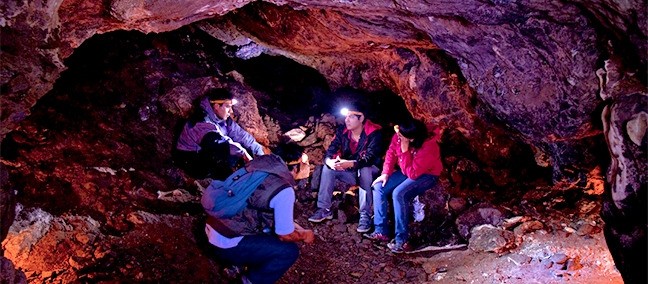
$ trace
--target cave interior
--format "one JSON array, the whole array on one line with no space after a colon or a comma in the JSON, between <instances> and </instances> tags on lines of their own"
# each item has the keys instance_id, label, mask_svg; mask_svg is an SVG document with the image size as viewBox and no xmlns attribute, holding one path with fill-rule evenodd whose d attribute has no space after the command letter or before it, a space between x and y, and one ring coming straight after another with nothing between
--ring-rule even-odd
<instances>
[{"instance_id":1,"label":"cave interior","mask_svg":"<svg viewBox=\"0 0 648 284\"><path fill-rule=\"evenodd\" d=\"M498 8L495 1L472 17L451 12L428 12L425 8L401 7L395 12L380 8L310 7L305 4L278 5L264 2L249 3L215 17L177 18L148 22L158 29L114 25L115 13L136 18L116 0L104 26L112 26L81 40L63 31L84 29L61 24L56 45L62 62L39 62L41 70L57 69L53 80L29 81L17 71L22 41L2 42L5 60L2 86L4 135L1 146L3 280L13 283L129 282L230 283L233 279L206 249L203 228L205 215L199 202L203 186L174 165L172 151L182 126L203 92L211 88L227 88L242 102L234 108L234 119L270 150L289 130L302 129L306 137L299 141L310 157L309 176L300 180L296 189L295 221L314 230L319 237L314 245L300 245L301 257L280 281L286 283L444 282L525 283L530 278L545 284L570 280L585 283L639 283L645 278L646 248L646 112L645 31L626 23L630 34L619 33L592 11L575 4L560 8ZM392 255L355 232L358 218L356 194L344 184L337 184L335 219L325 224L311 224L305 219L314 210L323 155L334 130L344 126L339 110L349 99L368 102L370 119L382 126L384 143L388 143L396 123L411 117L442 127L440 144L444 169L438 182L443 191L441 208L428 202L425 221L411 224L411 236L418 246L462 247L407 256ZM622 145L634 171L624 176L626 183L609 178L625 160L614 155L614 145ZM18 24L1 26L6 39L22 39ZM623 184L629 197L617 198L615 189ZM618 138L611 138L610 129L628 129ZM63 3L60 14L70 14L72 3ZM617 127L614 117L625 117ZM497 32L483 31L491 25Z\"/></svg>"}]
</instances>

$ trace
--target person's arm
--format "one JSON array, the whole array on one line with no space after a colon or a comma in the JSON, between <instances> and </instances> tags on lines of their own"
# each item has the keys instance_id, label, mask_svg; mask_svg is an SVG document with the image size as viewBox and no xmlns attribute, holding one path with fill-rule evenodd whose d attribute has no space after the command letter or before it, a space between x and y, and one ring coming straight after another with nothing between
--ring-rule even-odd
<instances>
[{"instance_id":1,"label":"person's arm","mask_svg":"<svg viewBox=\"0 0 648 284\"><path fill-rule=\"evenodd\" d=\"M338 131L335 135L328 148L327 148L324 160L324 164L335 171L335 164L340 161L339 156L341 153L341 149L343 144L342 140L345 134L341 131Z\"/></svg>"},{"instance_id":2,"label":"person's arm","mask_svg":"<svg viewBox=\"0 0 648 284\"><path fill-rule=\"evenodd\" d=\"M338 131L335 135L329 146L326 151L325 157L334 159L337 156L341 154L341 151L343 143L342 138L343 140L345 135L342 131Z\"/></svg>"},{"instance_id":3,"label":"person's arm","mask_svg":"<svg viewBox=\"0 0 648 284\"><path fill-rule=\"evenodd\" d=\"M274 218L275 232L278 236L280 240L293 242L302 241L308 243L312 243L314 240L314 233L310 230L305 230L305 229L293 222L293 213L295 198L294 190L290 186L277 194L270 202L270 207L274 209Z\"/></svg>"},{"instance_id":4,"label":"person's arm","mask_svg":"<svg viewBox=\"0 0 648 284\"><path fill-rule=\"evenodd\" d=\"M290 242L294 242L303 241L306 243L313 243L315 238L314 239L314 234L312 230L303 229L303 228L296 223L295 224L295 230L291 233L287 235L278 235L278 236L281 241Z\"/></svg>"},{"instance_id":5,"label":"person's arm","mask_svg":"<svg viewBox=\"0 0 648 284\"><path fill-rule=\"evenodd\" d=\"M250 149L256 157L257 156L264 155L263 146L259 144L251 134L245 130L237 123L230 119L228 119L227 124L229 137L235 142L240 143L244 147Z\"/></svg>"},{"instance_id":6,"label":"person's arm","mask_svg":"<svg viewBox=\"0 0 648 284\"><path fill-rule=\"evenodd\" d=\"M401 154L399 164L403 173L408 177L415 180L423 174L428 173L432 175L435 165L440 164L440 159L441 159L439 146L436 141L432 139L428 139L423 144L421 148L417 150L418 152L415 158L413 154L412 155L413 149L409 149L408 151Z\"/></svg>"},{"instance_id":7,"label":"person's arm","mask_svg":"<svg viewBox=\"0 0 648 284\"><path fill-rule=\"evenodd\" d=\"M395 171L395 167L398 161L398 150L400 146L398 134L394 134L392 138L388 149L385 156L385 160L383 164L382 173L384 175L389 176Z\"/></svg>"},{"instance_id":8,"label":"person's arm","mask_svg":"<svg viewBox=\"0 0 648 284\"><path fill-rule=\"evenodd\" d=\"M370 134L366 137L367 141L367 145L364 153L360 155L353 165L354 168L357 169L373 165L375 160L382 155L382 134L378 129Z\"/></svg>"}]
</instances>

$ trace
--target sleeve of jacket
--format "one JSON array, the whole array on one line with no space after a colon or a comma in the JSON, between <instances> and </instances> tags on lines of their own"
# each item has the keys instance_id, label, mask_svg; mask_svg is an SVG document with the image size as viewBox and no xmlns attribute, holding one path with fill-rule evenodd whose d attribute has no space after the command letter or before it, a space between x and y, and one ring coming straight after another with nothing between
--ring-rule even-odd
<instances>
[{"instance_id":1,"label":"sleeve of jacket","mask_svg":"<svg viewBox=\"0 0 648 284\"><path fill-rule=\"evenodd\" d=\"M411 150L401 154L399 164L404 174L409 178L414 180L426 173L432 173L436 161L441 160L439 146L435 140L429 139L423 143L422 147L418 151L415 158Z\"/></svg>"},{"instance_id":2,"label":"sleeve of jacket","mask_svg":"<svg viewBox=\"0 0 648 284\"><path fill-rule=\"evenodd\" d=\"M395 167L398 161L398 153L400 150L400 145L398 139L398 134L394 134L392 138L389 146L386 153L382 171L382 174L389 176L395 171Z\"/></svg>"},{"instance_id":3,"label":"sleeve of jacket","mask_svg":"<svg viewBox=\"0 0 648 284\"><path fill-rule=\"evenodd\" d=\"M341 149L343 144L342 140L345 136L343 132L341 131L337 131L333 139L326 152L325 158L335 158L336 155L341 154Z\"/></svg>"},{"instance_id":4,"label":"sleeve of jacket","mask_svg":"<svg viewBox=\"0 0 648 284\"><path fill-rule=\"evenodd\" d=\"M357 169L373 165L376 160L382 155L382 133L379 131L375 131L367 136L367 148L365 152L357 160L355 167Z\"/></svg>"},{"instance_id":5,"label":"sleeve of jacket","mask_svg":"<svg viewBox=\"0 0 648 284\"><path fill-rule=\"evenodd\" d=\"M264 155L263 148L255 139L252 135L242 128L238 123L232 121L228 123L228 134L233 141L239 143L246 148L251 150L255 156Z\"/></svg>"}]
</instances>

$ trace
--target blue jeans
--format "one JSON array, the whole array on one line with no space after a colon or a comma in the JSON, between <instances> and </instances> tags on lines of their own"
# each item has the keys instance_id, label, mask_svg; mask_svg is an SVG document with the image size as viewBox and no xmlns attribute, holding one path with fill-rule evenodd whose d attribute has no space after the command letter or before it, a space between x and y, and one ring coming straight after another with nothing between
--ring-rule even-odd
<instances>
[{"instance_id":1,"label":"blue jeans","mask_svg":"<svg viewBox=\"0 0 648 284\"><path fill-rule=\"evenodd\" d=\"M248 271L245 276L254 284L261 283L273 283L280 279L287 270L292 266L299 256L299 249L296 243L290 242L284 242L280 240L275 236L267 235L250 235L244 237L235 248L224 249L212 246L216 257L223 262L234 265L248 267Z\"/></svg>"},{"instance_id":2,"label":"blue jeans","mask_svg":"<svg viewBox=\"0 0 648 284\"><path fill-rule=\"evenodd\" d=\"M408 237L408 231L409 213L408 215L409 204L414 198L414 197L423 193L427 190L431 188L437 183L438 177L433 175L423 175L415 180L409 179L400 171L395 171L388 179L384 187L379 183L373 187L374 193L373 197L374 209L374 223L376 232L384 235L388 235L387 222L388 201L392 198L393 202L395 219L395 238L397 243L403 243L407 241Z\"/></svg>"},{"instance_id":3,"label":"blue jeans","mask_svg":"<svg viewBox=\"0 0 648 284\"><path fill-rule=\"evenodd\" d=\"M327 165L323 165L318 196L317 208L330 209L332 202L332 197L335 185L336 179L348 184L359 186L359 211L370 216L372 212L372 202L373 200L371 186L374 176L378 173L379 169L375 166L365 167L358 170L346 171L338 171L330 169Z\"/></svg>"}]
</instances>

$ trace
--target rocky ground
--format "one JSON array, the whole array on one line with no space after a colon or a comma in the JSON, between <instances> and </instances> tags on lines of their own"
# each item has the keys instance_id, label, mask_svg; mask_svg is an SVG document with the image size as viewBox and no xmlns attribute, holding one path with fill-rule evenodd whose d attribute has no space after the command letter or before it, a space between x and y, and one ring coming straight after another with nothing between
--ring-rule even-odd
<instances>
[{"instance_id":1,"label":"rocky ground","mask_svg":"<svg viewBox=\"0 0 648 284\"><path fill-rule=\"evenodd\" d=\"M467 248L436 252L423 252L415 254L395 255L383 247L363 238L356 231L353 196L341 194L336 197L335 205L341 209L337 211L336 218L323 224L311 224L306 220L316 204L313 194L308 188L301 187L298 192L296 211L297 222L315 231L317 238L313 245L301 245L301 257L279 283L544 283L623 283L615 268L601 232L601 221L597 214L598 204L595 198L584 196L566 209L557 194L538 197L528 193L527 208L532 208L539 214L530 214L522 218L510 218L496 228L516 236L512 244L486 234L491 240L479 240L475 230ZM179 210L174 213L135 211L123 217L129 228L113 232L89 216L66 214L57 217L40 209L23 208L3 245L5 256L14 262L25 273L29 283L116 282L235 283L223 272L223 267L209 258L203 249L205 245L202 230L202 217L197 202L199 191L197 186L191 189L180 189L156 195L133 192L129 194Z\"/></svg>"}]
</instances>

